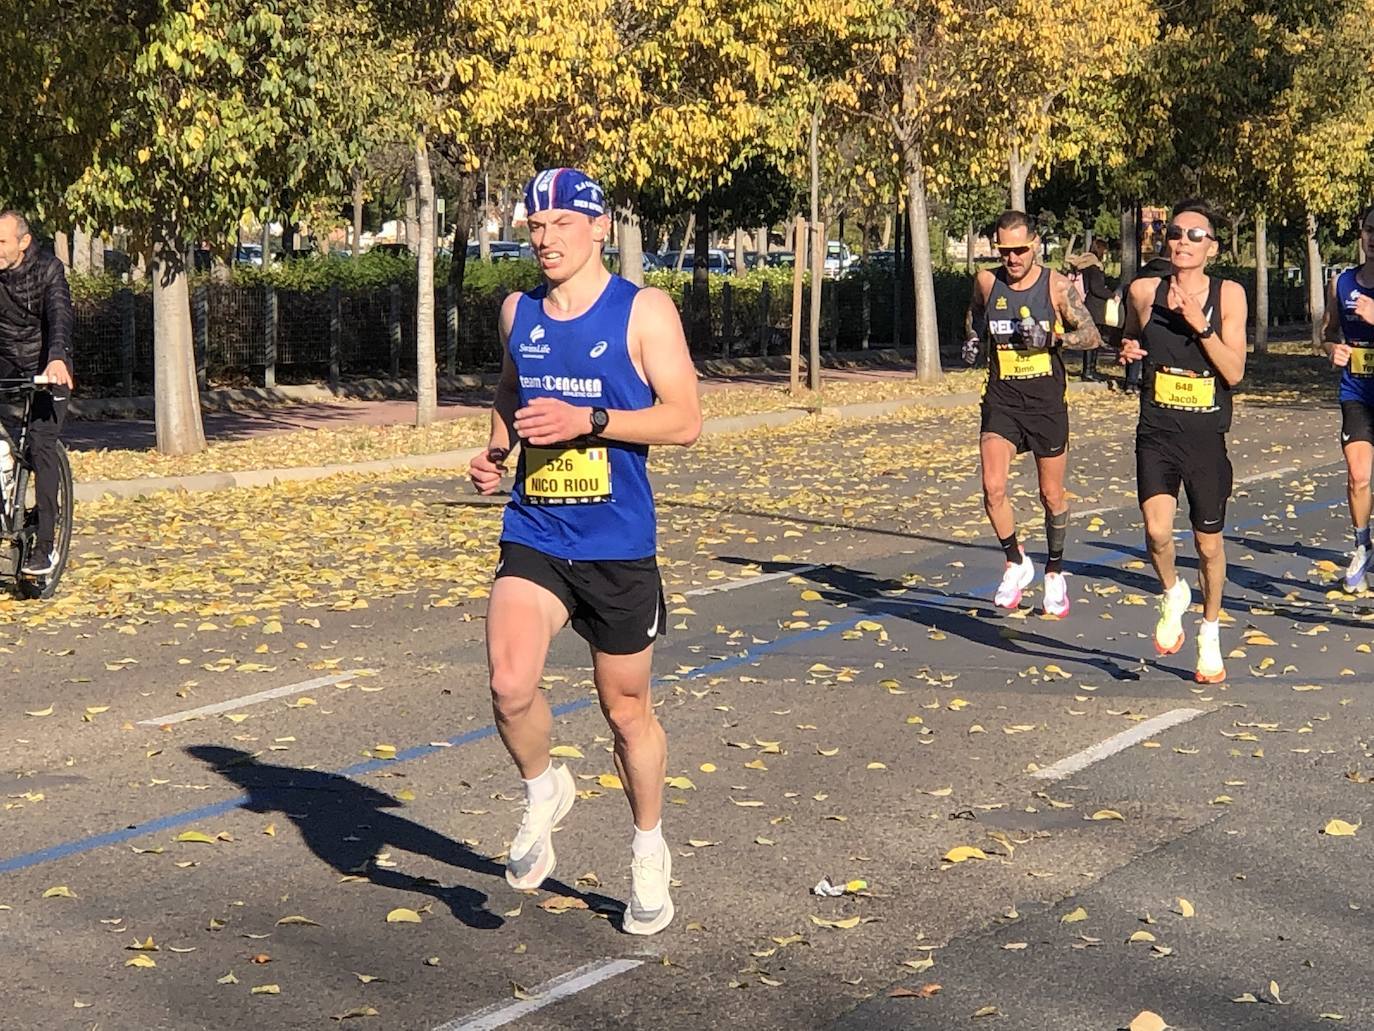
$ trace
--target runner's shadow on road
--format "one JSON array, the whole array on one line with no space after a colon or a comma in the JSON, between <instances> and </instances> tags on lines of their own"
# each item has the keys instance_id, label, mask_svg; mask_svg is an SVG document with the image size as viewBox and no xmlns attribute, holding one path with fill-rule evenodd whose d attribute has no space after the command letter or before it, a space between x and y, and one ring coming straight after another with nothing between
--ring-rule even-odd
<instances>
[{"instance_id":1,"label":"runner's shadow on road","mask_svg":"<svg viewBox=\"0 0 1374 1031\"><path fill-rule=\"evenodd\" d=\"M1140 680L1142 663L1139 657L1092 647L1087 647L1051 637L1029 629L971 615L965 609L963 596L940 593L928 587L903 585L900 581L877 577L846 567L825 565L802 574L818 586L837 592L836 600L847 602L849 608L868 616L896 617L955 636L993 651L1032 659L1074 662L1090 666L1119 681ZM904 598L883 597L879 594L904 588L911 594L928 596ZM985 604L984 600L968 598L978 604ZM1161 667L1166 672L1183 672Z\"/></svg>"},{"instance_id":2,"label":"runner's shadow on road","mask_svg":"<svg viewBox=\"0 0 1374 1031\"><path fill-rule=\"evenodd\" d=\"M291 820L310 851L340 874L360 876L379 886L429 895L449 906L453 916L469 927L488 930L503 926L504 920L487 907L487 893L464 885L445 886L429 878L412 876L375 862L377 855L390 849L401 850L482 875L504 879L504 866L437 832L391 811L403 807L401 800L340 774L259 762L250 752L216 745L190 745L184 750L246 793L249 801L242 808L255 813L277 813ZM543 887L557 894L581 898L593 910L611 915L617 926L622 904L599 894L584 893L551 879Z\"/></svg>"}]
</instances>

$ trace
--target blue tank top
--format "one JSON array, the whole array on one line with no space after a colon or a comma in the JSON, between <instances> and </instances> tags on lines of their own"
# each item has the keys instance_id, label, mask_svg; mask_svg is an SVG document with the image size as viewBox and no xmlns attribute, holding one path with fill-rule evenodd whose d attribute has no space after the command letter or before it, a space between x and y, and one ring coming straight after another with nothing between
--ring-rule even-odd
<instances>
[{"instance_id":1,"label":"blue tank top","mask_svg":"<svg viewBox=\"0 0 1374 1031\"><path fill-rule=\"evenodd\" d=\"M505 511L502 538L564 560L590 561L642 559L656 555L656 514L647 472L648 446L585 438L541 449L522 445L512 497ZM539 397L554 397L576 406L635 411L653 406L655 396L630 359L628 340L629 317L639 287L614 274L596 302L584 313L567 321L553 318L544 308L545 285L519 297L507 347L518 376L520 407Z\"/></svg>"},{"instance_id":2,"label":"blue tank top","mask_svg":"<svg viewBox=\"0 0 1374 1031\"><path fill-rule=\"evenodd\" d=\"M1374 297L1374 288L1360 286L1356 269L1348 269L1337 278L1336 295L1343 338L1354 348L1350 362L1341 372L1338 398L1340 402L1355 401L1374 406L1374 327L1355 314L1355 303L1360 295ZM1351 370L1366 370L1361 373Z\"/></svg>"}]
</instances>

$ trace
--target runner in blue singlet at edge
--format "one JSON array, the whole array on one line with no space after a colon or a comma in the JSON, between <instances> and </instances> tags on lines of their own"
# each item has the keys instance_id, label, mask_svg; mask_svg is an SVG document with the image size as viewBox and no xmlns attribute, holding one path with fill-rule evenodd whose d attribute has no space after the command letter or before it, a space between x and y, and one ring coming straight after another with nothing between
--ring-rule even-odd
<instances>
[{"instance_id":1,"label":"runner in blue singlet at edge","mask_svg":"<svg viewBox=\"0 0 1374 1031\"><path fill-rule=\"evenodd\" d=\"M660 828L667 741L650 702L652 652L666 615L656 556L656 517L646 466L649 445L693 444L702 428L696 376L675 305L667 293L639 287L605 270L601 253L610 229L602 189L580 170L560 168L542 171L529 182L524 196L532 245L545 282L529 293L509 295L502 306L499 327L504 353L488 448L470 463L470 478L483 495L499 489L506 459L517 442L521 445L489 605L486 631L491 695L498 730L525 783L527 806L507 857L506 878L517 890L537 889L555 868L552 832L573 805L576 789L568 769L550 764L552 711L539 685L552 638L568 623L590 646L596 689L614 739L614 760L634 817L630 896L622 927L631 934L654 934L672 922L671 857Z\"/></svg>"},{"instance_id":2,"label":"runner in blue singlet at edge","mask_svg":"<svg viewBox=\"0 0 1374 1031\"><path fill-rule=\"evenodd\" d=\"M1347 492L1356 544L1343 581L1347 591L1358 592L1367 589L1367 577L1374 564L1374 550L1371 546L1371 468L1374 464L1374 206L1364 212L1360 230L1366 258L1362 267L1348 270L1332 281L1328 290L1323 336L1324 346L1334 366L1341 369L1338 397L1342 411L1341 442L1348 473Z\"/></svg>"}]
</instances>

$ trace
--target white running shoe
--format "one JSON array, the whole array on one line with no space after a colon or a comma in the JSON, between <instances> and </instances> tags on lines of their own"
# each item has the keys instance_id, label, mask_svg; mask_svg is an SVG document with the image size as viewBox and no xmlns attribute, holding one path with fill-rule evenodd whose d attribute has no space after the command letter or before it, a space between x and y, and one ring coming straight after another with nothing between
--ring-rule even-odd
<instances>
[{"instance_id":1,"label":"white running shoe","mask_svg":"<svg viewBox=\"0 0 1374 1031\"><path fill-rule=\"evenodd\" d=\"M1007 563L1004 575L995 595L995 604L1000 607L1013 610L1019 607L1024 589L1028 587L1034 579L1035 569L1032 561L1023 550L1021 563Z\"/></svg>"},{"instance_id":2,"label":"white running shoe","mask_svg":"<svg viewBox=\"0 0 1374 1031\"><path fill-rule=\"evenodd\" d=\"M1069 614L1071 604L1068 594L1066 578L1062 572L1046 572L1044 579L1043 607L1046 614L1061 619Z\"/></svg>"},{"instance_id":3,"label":"white running shoe","mask_svg":"<svg viewBox=\"0 0 1374 1031\"><path fill-rule=\"evenodd\" d=\"M1354 551L1344 577L1344 585L1347 592L1358 593L1367 589L1367 576L1371 561L1370 549L1361 544Z\"/></svg>"},{"instance_id":4,"label":"white running shoe","mask_svg":"<svg viewBox=\"0 0 1374 1031\"><path fill-rule=\"evenodd\" d=\"M1197 644L1197 663L1195 675L1196 682L1206 684L1216 684L1225 680L1226 674L1219 643L1219 625L1204 621L1200 623Z\"/></svg>"},{"instance_id":5,"label":"white running shoe","mask_svg":"<svg viewBox=\"0 0 1374 1031\"><path fill-rule=\"evenodd\" d=\"M652 935L664 929L674 918L674 908L669 892L671 877L671 853L665 841L656 853L646 857L632 857L631 869L632 887L630 899L626 907L622 927L626 933L637 935Z\"/></svg>"},{"instance_id":6,"label":"white running shoe","mask_svg":"<svg viewBox=\"0 0 1374 1031\"><path fill-rule=\"evenodd\" d=\"M554 772L557 790L553 799L527 806L522 822L508 853L506 868L506 880L516 890L536 890L553 871L556 859L552 841L553 830L569 811L576 797L575 784L566 766L560 766Z\"/></svg>"},{"instance_id":7,"label":"white running shoe","mask_svg":"<svg viewBox=\"0 0 1374 1031\"><path fill-rule=\"evenodd\" d=\"M1176 653L1182 646L1185 636L1182 624L1182 619L1191 604L1191 589L1185 580L1178 576L1173 586L1162 594L1159 601L1159 617L1154 634L1154 646L1159 655L1170 655Z\"/></svg>"}]
</instances>

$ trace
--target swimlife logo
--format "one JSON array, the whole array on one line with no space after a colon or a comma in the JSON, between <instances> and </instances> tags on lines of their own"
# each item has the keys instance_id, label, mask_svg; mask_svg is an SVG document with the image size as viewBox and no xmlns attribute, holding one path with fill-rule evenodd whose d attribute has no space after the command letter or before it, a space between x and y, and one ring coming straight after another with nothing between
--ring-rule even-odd
<instances>
[{"instance_id":1,"label":"swimlife logo","mask_svg":"<svg viewBox=\"0 0 1374 1031\"><path fill-rule=\"evenodd\" d=\"M592 347L589 353L589 357L593 359L599 358L608 349L608 341L602 340Z\"/></svg>"},{"instance_id":2,"label":"swimlife logo","mask_svg":"<svg viewBox=\"0 0 1374 1031\"><path fill-rule=\"evenodd\" d=\"M537 324L530 332L530 342L537 342L542 340L545 335L545 331L541 324Z\"/></svg>"}]
</instances>

